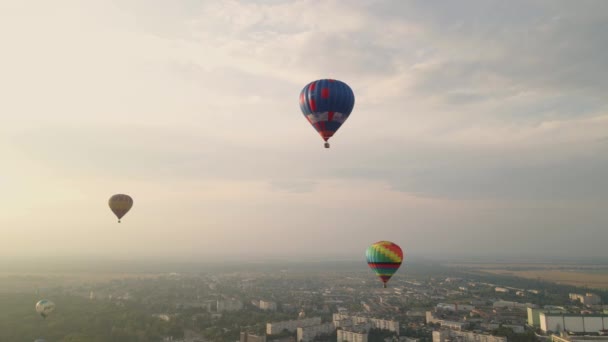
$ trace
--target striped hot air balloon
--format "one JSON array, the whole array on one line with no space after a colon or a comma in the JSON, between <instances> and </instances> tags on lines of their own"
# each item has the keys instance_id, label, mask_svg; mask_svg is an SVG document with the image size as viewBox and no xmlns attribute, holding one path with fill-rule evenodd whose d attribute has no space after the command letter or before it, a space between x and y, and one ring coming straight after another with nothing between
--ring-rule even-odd
<instances>
[{"instance_id":1,"label":"striped hot air balloon","mask_svg":"<svg viewBox=\"0 0 608 342\"><path fill-rule=\"evenodd\" d=\"M325 141L325 147L329 149L328 139L332 137L350 115L354 107L355 99L352 89L345 83L337 80L329 79L322 79L311 82L302 89L299 100L301 111L309 122L317 131Z\"/></svg>"},{"instance_id":2,"label":"striped hot air balloon","mask_svg":"<svg viewBox=\"0 0 608 342\"><path fill-rule=\"evenodd\" d=\"M133 200L129 195L121 194L116 194L111 197L108 202L109 206L112 211L117 217L119 224L121 219L131 208L133 204Z\"/></svg>"},{"instance_id":3,"label":"striped hot air balloon","mask_svg":"<svg viewBox=\"0 0 608 342\"><path fill-rule=\"evenodd\" d=\"M369 246L366 251L366 256L368 265L377 275L382 280L385 289L387 287L387 283L392 276L396 273L402 263L404 255L400 247L395 243L387 241L379 241Z\"/></svg>"}]
</instances>

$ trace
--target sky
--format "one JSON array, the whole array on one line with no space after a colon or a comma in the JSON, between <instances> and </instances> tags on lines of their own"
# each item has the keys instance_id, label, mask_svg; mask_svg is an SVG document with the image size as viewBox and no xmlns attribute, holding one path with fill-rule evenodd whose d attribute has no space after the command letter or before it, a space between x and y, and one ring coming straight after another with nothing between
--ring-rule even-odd
<instances>
[{"instance_id":1,"label":"sky","mask_svg":"<svg viewBox=\"0 0 608 342\"><path fill-rule=\"evenodd\" d=\"M608 258L608 152L608 1L580 0L353 1L326 0L202 1L98 0L0 0L0 152L3 161L0 170L0 257L67 257L180 258L191 260L240 260L262 258L363 258L366 246L380 240L392 240L404 249L406 256L522 256L532 258ZM309 81L331 77L348 83L357 99L351 116L331 140L330 150L299 111L298 94ZM115 193L127 193L135 199L133 208L118 225L106 202Z\"/></svg>"}]
</instances>

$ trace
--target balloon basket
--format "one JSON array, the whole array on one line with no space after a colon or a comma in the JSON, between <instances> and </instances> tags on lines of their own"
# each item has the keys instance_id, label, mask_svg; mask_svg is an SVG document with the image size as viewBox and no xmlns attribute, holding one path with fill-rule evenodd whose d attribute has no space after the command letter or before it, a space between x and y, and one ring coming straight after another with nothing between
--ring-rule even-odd
<instances>
[{"instance_id":1,"label":"balloon basket","mask_svg":"<svg viewBox=\"0 0 608 342\"><path fill-rule=\"evenodd\" d=\"M324 147L326 148L330 148L330 144L327 142L325 142Z\"/></svg>"}]
</instances>

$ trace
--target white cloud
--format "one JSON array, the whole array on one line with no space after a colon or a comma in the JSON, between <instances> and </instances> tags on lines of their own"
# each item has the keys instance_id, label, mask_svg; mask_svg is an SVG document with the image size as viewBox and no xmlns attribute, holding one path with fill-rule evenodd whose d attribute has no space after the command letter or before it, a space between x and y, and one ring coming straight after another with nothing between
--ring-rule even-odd
<instances>
[{"instance_id":1,"label":"white cloud","mask_svg":"<svg viewBox=\"0 0 608 342\"><path fill-rule=\"evenodd\" d=\"M433 210L454 211L445 219L420 212L415 224L442 231L451 223L472 231L485 224L504 227L504 217L494 213L488 220L474 216L480 200L502 203L515 216L523 199L529 207L548 206L557 198L576 206L606 201L607 185L602 176L608 169L605 156L608 121L604 96L608 90L606 70L606 13L603 1L575 5L560 1L542 1L520 5L491 1L443 3L388 1L308 1L259 2L233 1L211 2L183 1L153 5L141 0L113 2L9 3L0 4L0 37L3 42L3 62L0 66L0 133L1 149L13 162L3 183L23 205L38 185L55 194L77 177L79 190L66 190L67 197L80 199L82 192L101 196L101 189L86 189L99 181L119 189L135 181L140 192L147 187L181 202L169 216L182 211L188 219L198 218L196 183L218 182L215 197L233 196L284 210L284 215L270 209L259 216L241 203L238 208L254 218L251 224L262 226L276 220L272 233L289 223L294 213L283 205L307 206L330 197L332 210L351 213L351 205L368 206L355 218L332 218L325 228L348 224L359 228L381 222L381 231L399 237L400 206L438 200ZM331 150L322 149L322 140L301 115L297 102L298 92L310 80L327 77L345 80L354 89L357 100L352 116L332 140ZM567 211L552 208L551 221L531 212L517 224L533 226L567 220ZM211 213L207 223L229 230L242 223L236 217ZM217 201L217 213L237 203ZM344 181L335 193L326 190L330 183ZM176 194L181 186L193 186L184 196ZM53 198L40 199L40 208L49 205ZM391 207L380 215L374 211L376 207ZM75 205L62 200L56 207ZM374 194L369 201L356 199ZM604 222L597 215L590 222Z\"/></svg>"}]
</instances>

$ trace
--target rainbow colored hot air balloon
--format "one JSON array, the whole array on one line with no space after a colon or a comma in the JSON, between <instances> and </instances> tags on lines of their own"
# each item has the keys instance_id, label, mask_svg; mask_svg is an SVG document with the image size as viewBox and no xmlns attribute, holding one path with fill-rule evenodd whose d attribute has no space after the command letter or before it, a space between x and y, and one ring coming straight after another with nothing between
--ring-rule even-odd
<instances>
[{"instance_id":1,"label":"rainbow colored hot air balloon","mask_svg":"<svg viewBox=\"0 0 608 342\"><path fill-rule=\"evenodd\" d=\"M395 243L387 241L379 241L369 246L366 251L366 256L369 267L374 271L384 284L385 289L389 280L397 271L402 263L404 255L400 247Z\"/></svg>"},{"instance_id":2,"label":"rainbow colored hot air balloon","mask_svg":"<svg viewBox=\"0 0 608 342\"><path fill-rule=\"evenodd\" d=\"M111 197L108 202L111 211L117 216L119 224L121 222L121 218L130 210L133 204L133 200L129 195L121 194L116 194Z\"/></svg>"},{"instance_id":3,"label":"rainbow colored hot air balloon","mask_svg":"<svg viewBox=\"0 0 608 342\"><path fill-rule=\"evenodd\" d=\"M354 107L355 99L352 89L345 83L337 80L329 79L320 79L312 82L305 86L300 93L299 103L302 112L309 122L318 132L325 141L325 148L329 148L328 139L332 137L350 115Z\"/></svg>"}]
</instances>

